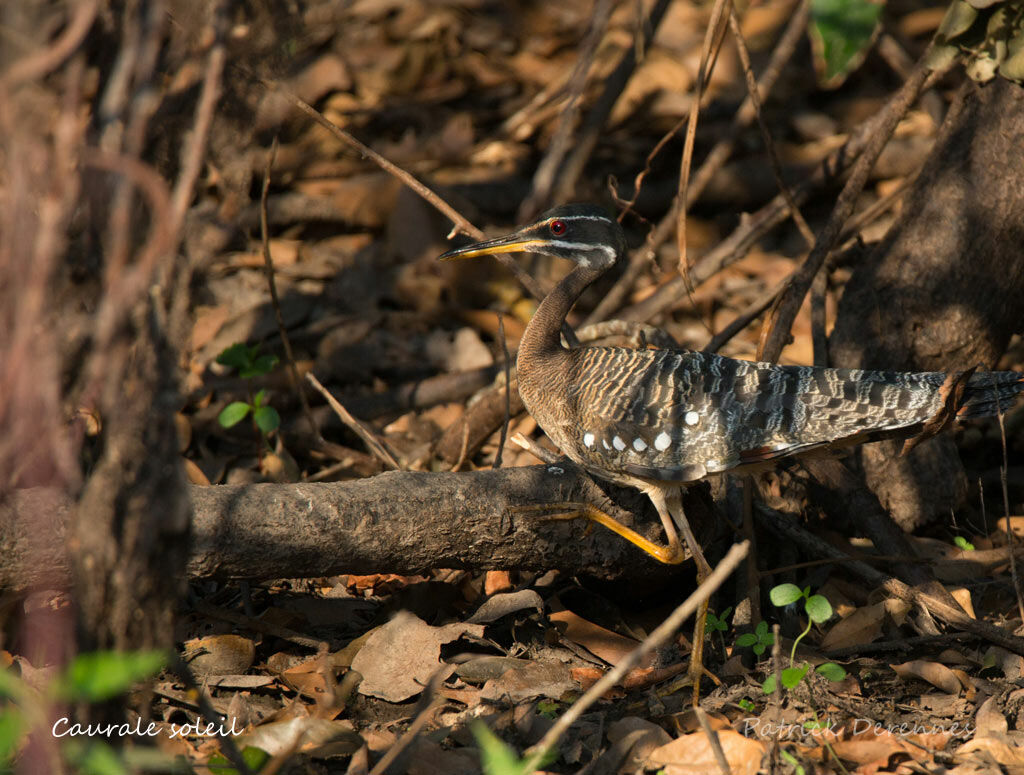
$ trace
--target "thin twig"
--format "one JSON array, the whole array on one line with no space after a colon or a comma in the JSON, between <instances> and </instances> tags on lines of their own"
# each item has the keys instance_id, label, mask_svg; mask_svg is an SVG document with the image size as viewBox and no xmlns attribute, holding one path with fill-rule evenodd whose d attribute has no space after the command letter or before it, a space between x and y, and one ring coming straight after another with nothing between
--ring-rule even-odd
<instances>
[{"instance_id":1,"label":"thin twig","mask_svg":"<svg viewBox=\"0 0 1024 775\"><path fill-rule=\"evenodd\" d=\"M874 165L900 120L920 93L931 72L921 61L909 78L883 109L881 122L876 132L870 137L813 248L787 288L779 298L765 322L757 356L758 360L776 361L790 336L790 330L808 289L837 241L843 226L849 218L860 194Z\"/></svg>"},{"instance_id":2,"label":"thin twig","mask_svg":"<svg viewBox=\"0 0 1024 775\"><path fill-rule=\"evenodd\" d=\"M59 66L80 46L92 26L100 7L99 0L84 0L71 5L72 16L57 39L51 44L29 55L17 59L7 70L0 75L0 90L5 92L22 83L39 79Z\"/></svg>"},{"instance_id":3,"label":"thin twig","mask_svg":"<svg viewBox=\"0 0 1024 775\"><path fill-rule=\"evenodd\" d=\"M224 722L224 716L215 710L206 692L198 683L190 668L183 660L180 655L173 652L169 668L179 677L186 687L194 692L200 713L207 723L218 727ZM223 753L230 762L243 775L253 775L231 735L225 735L219 738L219 744Z\"/></svg>"},{"instance_id":4,"label":"thin twig","mask_svg":"<svg viewBox=\"0 0 1024 775\"><path fill-rule=\"evenodd\" d=\"M690 182L686 202L688 208L694 204L715 174L730 156L742 130L754 120L755 114L753 101L749 92L741 105L726 135L715 144ZM780 38L757 85L757 92L762 101L766 101L783 69L792 57L801 41L809 18L810 0L799 0L787 27Z\"/></svg>"},{"instance_id":5,"label":"thin twig","mask_svg":"<svg viewBox=\"0 0 1024 775\"><path fill-rule=\"evenodd\" d=\"M785 280L772 289L758 296L732 321L711 338L702 351L711 353L716 352L766 310L772 303L785 286Z\"/></svg>"},{"instance_id":6,"label":"thin twig","mask_svg":"<svg viewBox=\"0 0 1024 775\"><path fill-rule=\"evenodd\" d=\"M772 702L776 724L772 741L771 760L773 765L771 771L775 773L779 757L780 739L783 718L782 713L782 657L780 624L776 623L772 627L773 639L771 657L773 676L775 680L774 692L772 694Z\"/></svg>"},{"instance_id":7,"label":"thin twig","mask_svg":"<svg viewBox=\"0 0 1024 775\"><path fill-rule=\"evenodd\" d=\"M322 435L312 414L308 400L300 383L293 352L287 331L277 291L274 267L269 244L268 213L267 203L272 169L278 151L278 140L275 135L267 160L260 201L260 220L262 249L271 301L279 334L281 338L285 356L285 364L291 387L298 397L305 417L309 425L314 440L319 441Z\"/></svg>"},{"instance_id":8,"label":"thin twig","mask_svg":"<svg viewBox=\"0 0 1024 775\"><path fill-rule=\"evenodd\" d=\"M401 466L367 426L349 413L341 403L323 386L312 372L307 372L305 377L325 399L342 422L360 437L367 446L369 450L387 465L396 470L401 470Z\"/></svg>"},{"instance_id":9,"label":"thin twig","mask_svg":"<svg viewBox=\"0 0 1024 775\"><path fill-rule=\"evenodd\" d=\"M463 423L462 430L462 440L459 454L457 459L452 466L451 471L456 472L460 470L466 459L468 451L468 444L470 427L470 423Z\"/></svg>"},{"instance_id":10,"label":"thin twig","mask_svg":"<svg viewBox=\"0 0 1024 775\"><path fill-rule=\"evenodd\" d=\"M743 218L732 233L694 264L690 272L694 285L698 286L721 270L742 258L758 240L776 226L783 222L788 214L788 207L780 194L753 214ZM861 154L866 145L877 132L885 117L885 113L877 113L856 127L846 142L818 164L813 174L793 188L794 197L800 203L816 188L831 182ZM687 289L684 280L678 275L661 286L643 301L621 311L617 317L628 320L648 321L678 302ZM660 240L650 240L648 246L662 243L674 225L674 221L663 228L664 220L655 230L656 234L667 228ZM933 72L922 89L927 89L943 77L944 72Z\"/></svg>"},{"instance_id":11,"label":"thin twig","mask_svg":"<svg viewBox=\"0 0 1024 775\"><path fill-rule=\"evenodd\" d=\"M732 770L722 748L720 740L715 730L711 726L706 713L698 706L694 706L694 712L702 729L708 740L717 764L722 775L731 775Z\"/></svg>"},{"instance_id":12,"label":"thin twig","mask_svg":"<svg viewBox=\"0 0 1024 775\"><path fill-rule=\"evenodd\" d=\"M809 250L814 244L814 235L799 209L790 189L783 180L781 166L772 136L762 113L761 101L749 54L734 6L730 4L729 15L729 23L740 58L747 85L748 95L751 101L778 189L785 199L791 215Z\"/></svg>"},{"instance_id":13,"label":"thin twig","mask_svg":"<svg viewBox=\"0 0 1024 775\"><path fill-rule=\"evenodd\" d=\"M567 157L558 175L558 185L551 196L554 201L565 201L569 198L600 136L603 128L614 106L636 68L639 50L646 49L653 38L670 4L670 0L657 0L643 25L637 45L631 46L623 55L616 67L605 81L604 89L585 118L578 134L573 152Z\"/></svg>"},{"instance_id":14,"label":"thin twig","mask_svg":"<svg viewBox=\"0 0 1024 775\"><path fill-rule=\"evenodd\" d=\"M584 693L552 726L539 742L529 749L530 753L523 763L521 771L526 775L535 772L546 753L577 720L596 702L649 654L670 640L682 624L698 610L733 572L747 554L749 543L745 541L733 546L707 579L653 631L646 639Z\"/></svg>"},{"instance_id":15,"label":"thin twig","mask_svg":"<svg viewBox=\"0 0 1024 775\"><path fill-rule=\"evenodd\" d=\"M550 200L550 194L557 180L559 167L571 145L572 133L580 106L580 99L586 83L586 76L592 65L598 44L607 25L613 3L609 0L598 0L591 12L591 25L580 48L579 57L567 84L568 98L566 106L562 109L557 126L546 153L534 173L531 189L519 207L517 219L521 222L532 220Z\"/></svg>"},{"instance_id":16,"label":"thin twig","mask_svg":"<svg viewBox=\"0 0 1024 775\"><path fill-rule=\"evenodd\" d=\"M816 367L828 367L828 342L826 330L826 298L828 286L828 274L827 270L818 273L813 280L810 291L810 314L813 362Z\"/></svg>"},{"instance_id":17,"label":"thin twig","mask_svg":"<svg viewBox=\"0 0 1024 775\"><path fill-rule=\"evenodd\" d=\"M675 206L677 220L676 233L677 245L679 254L678 265L680 276L684 278L688 292L692 293L692 288L689 278L689 265L686 246L686 201L697 123L702 97L724 36L726 27L723 21L726 8L731 8L731 0L716 0L704 38L691 109L689 114L680 169L680 174Z\"/></svg>"},{"instance_id":18,"label":"thin twig","mask_svg":"<svg viewBox=\"0 0 1024 775\"><path fill-rule=\"evenodd\" d=\"M504 390L505 404L505 416L501 428L498 447L492 468L497 469L501 467L503 451L511 418L511 377L510 356L506 339L502 313L498 311L497 315L498 329L498 337L502 345L505 382ZM468 439L468 424L466 428Z\"/></svg>"},{"instance_id":19,"label":"thin twig","mask_svg":"<svg viewBox=\"0 0 1024 775\"><path fill-rule=\"evenodd\" d=\"M383 775L395 760L419 735L425 726L433 719L436 712L444 703L444 699L434 699L439 686L452 671L452 667L443 666L433 673L418 703L419 711L407 730L384 754L370 771L368 775Z\"/></svg>"},{"instance_id":20,"label":"thin twig","mask_svg":"<svg viewBox=\"0 0 1024 775\"><path fill-rule=\"evenodd\" d=\"M205 158L208 139L220 93L220 87L226 56L225 38L227 23L225 1L221 0L213 8L215 40L208 57L202 85L196 107L192 130L182 150L180 161L180 171L172 195L170 216L171 220L171 232L179 236L188 207L194 195L194 189Z\"/></svg>"},{"instance_id":21,"label":"thin twig","mask_svg":"<svg viewBox=\"0 0 1024 775\"><path fill-rule=\"evenodd\" d=\"M476 240L483 240L484 234L435 192L410 173L396 165L361 142L352 135L339 127L302 99L280 86L264 79L263 83L268 88L277 90L289 98L293 104L325 128L336 138L376 164L382 169L395 177L452 221L453 227L449 234L449 238L461 232ZM537 300L543 299L545 294L538 282L532 277L513 259L507 254L497 254L493 257L514 275L523 287ZM573 330L566 324L562 324L562 332L574 347L578 345Z\"/></svg>"},{"instance_id":22,"label":"thin twig","mask_svg":"<svg viewBox=\"0 0 1024 775\"><path fill-rule=\"evenodd\" d=\"M644 245L632 251L626 270L584 322L591 323L606 319L620 307L644 265L654 260L657 248L668 238L677 220L674 206L647 236ZM725 136L715 144L689 183L686 202L688 208L694 204L714 175L730 156L740 133L755 117L749 93L737 111ZM783 68L792 56L802 38L809 13L809 0L800 0L794 13L771 55L770 59L758 83L758 94L765 100L770 94ZM648 173L655 157L668 141L678 133L687 119L683 119L665 135L648 155L644 168L634 179L634 195L623 207L620 218L631 209L637 198L644 179Z\"/></svg>"},{"instance_id":23,"label":"thin twig","mask_svg":"<svg viewBox=\"0 0 1024 775\"><path fill-rule=\"evenodd\" d=\"M1024 601L1022 595L1014 548L1015 536L1011 527L1010 506L1008 494L1007 476L1008 460L1006 432L1002 407L997 394L996 401L997 415L1001 434L1002 450L1002 462L1000 466L1000 479L1004 504L1005 524L1010 559L1011 575L1019 613L1024 622Z\"/></svg>"},{"instance_id":24,"label":"thin twig","mask_svg":"<svg viewBox=\"0 0 1024 775\"><path fill-rule=\"evenodd\" d=\"M529 452L542 463L547 464L552 464L558 461L559 457L556 453L550 451L542 447L533 440L518 432L512 435L510 441Z\"/></svg>"}]
</instances>

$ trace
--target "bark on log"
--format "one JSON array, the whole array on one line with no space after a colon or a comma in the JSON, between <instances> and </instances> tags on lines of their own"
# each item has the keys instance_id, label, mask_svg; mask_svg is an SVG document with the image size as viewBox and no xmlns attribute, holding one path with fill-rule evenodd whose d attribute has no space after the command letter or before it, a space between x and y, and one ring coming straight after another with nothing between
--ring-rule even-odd
<instances>
[{"instance_id":1,"label":"bark on log","mask_svg":"<svg viewBox=\"0 0 1024 775\"><path fill-rule=\"evenodd\" d=\"M629 524L634 520L617 503L645 516L636 529L663 544L660 523L646 497L634 491L607 485L614 503L594 481L567 462L562 464L462 473L391 472L351 482L190 487L194 526L186 573L192 578L259 579L327 576L340 573L417 573L433 568L501 569L553 569L607 579L642 579L656 581L678 576L690 583L693 568L663 566L600 526L586 534L584 521L552 522L509 511L512 506L572 501L592 503ZM53 510L52 490L18 490L0 509L0 589L24 589L34 584L55 585L67 572L62 536L54 536L45 555L29 550L31 528L40 509ZM704 494L699 487L685 499L695 530L708 522ZM60 504L62 523L66 523L68 504Z\"/></svg>"},{"instance_id":2,"label":"bark on log","mask_svg":"<svg viewBox=\"0 0 1024 775\"><path fill-rule=\"evenodd\" d=\"M848 367L959 371L981 364L991 368L1004 350L1012 333L1022 330L1024 302L1024 154L1024 89L998 78L984 87L968 81L949 111L929 161L910 190L900 215L888 234L853 275L844 292L830 346L831 364ZM899 442L884 442L864 447L861 455L867 482L905 530L948 510L966 490L963 471L949 437L939 437L899 458Z\"/></svg>"}]
</instances>

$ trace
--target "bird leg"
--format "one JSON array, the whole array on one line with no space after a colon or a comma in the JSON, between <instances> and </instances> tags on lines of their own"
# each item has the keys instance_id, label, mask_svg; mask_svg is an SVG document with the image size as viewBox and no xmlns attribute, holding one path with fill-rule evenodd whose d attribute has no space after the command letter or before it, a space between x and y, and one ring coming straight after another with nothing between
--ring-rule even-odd
<instances>
[{"instance_id":1,"label":"bird leg","mask_svg":"<svg viewBox=\"0 0 1024 775\"><path fill-rule=\"evenodd\" d=\"M546 520L570 520L580 518L586 519L601 525L622 537L659 561L666 564L680 564L686 556L672 522L663 520L669 540L668 544L664 546L654 543L593 505L585 503L566 502L566 503L545 504L533 506L518 506L511 509L514 513L528 514L555 509L563 509L557 513L544 515L540 518Z\"/></svg>"},{"instance_id":2,"label":"bird leg","mask_svg":"<svg viewBox=\"0 0 1024 775\"><path fill-rule=\"evenodd\" d=\"M661 518L666 533L675 538L678 527L696 564L698 585L704 582L712 570L704 555L701 547L694 535L683 510L680 488L650 486L644 490L651 499ZM709 676L716 684L720 684L719 679L703 667L703 655L708 607L707 600L699 608L695 622L694 633L688 674L693 686L693 704L697 705L699 698L700 679L705 675Z\"/></svg>"}]
</instances>

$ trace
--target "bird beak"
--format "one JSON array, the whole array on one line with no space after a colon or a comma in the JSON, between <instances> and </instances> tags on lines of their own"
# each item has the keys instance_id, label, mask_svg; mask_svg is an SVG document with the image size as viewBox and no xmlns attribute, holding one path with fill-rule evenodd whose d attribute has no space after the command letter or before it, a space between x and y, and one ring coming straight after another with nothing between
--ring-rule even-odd
<instances>
[{"instance_id":1,"label":"bird beak","mask_svg":"<svg viewBox=\"0 0 1024 775\"><path fill-rule=\"evenodd\" d=\"M440 260L462 259L504 253L531 251L534 247L543 243L543 241L518 232L513 234L485 241L474 243L463 247L450 250L439 256Z\"/></svg>"}]
</instances>

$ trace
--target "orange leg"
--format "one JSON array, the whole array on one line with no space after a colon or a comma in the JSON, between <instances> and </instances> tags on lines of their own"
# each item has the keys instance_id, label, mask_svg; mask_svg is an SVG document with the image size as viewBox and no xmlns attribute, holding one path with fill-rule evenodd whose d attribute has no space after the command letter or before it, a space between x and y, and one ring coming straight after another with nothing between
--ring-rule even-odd
<instances>
[{"instance_id":1,"label":"orange leg","mask_svg":"<svg viewBox=\"0 0 1024 775\"><path fill-rule=\"evenodd\" d=\"M527 514L555 509L563 510L556 513L542 515L539 519L557 521L579 519L586 519L601 525L622 537L662 563L669 564L679 564L687 558L674 528L669 534L669 543L664 546L654 543L593 505L584 503L567 502L532 506L518 506L511 509L515 513Z\"/></svg>"}]
</instances>

